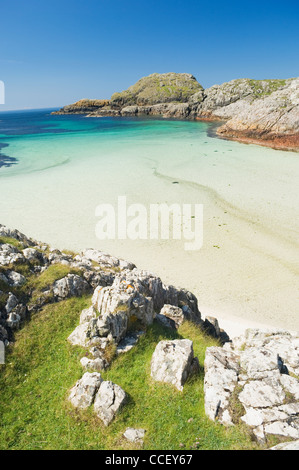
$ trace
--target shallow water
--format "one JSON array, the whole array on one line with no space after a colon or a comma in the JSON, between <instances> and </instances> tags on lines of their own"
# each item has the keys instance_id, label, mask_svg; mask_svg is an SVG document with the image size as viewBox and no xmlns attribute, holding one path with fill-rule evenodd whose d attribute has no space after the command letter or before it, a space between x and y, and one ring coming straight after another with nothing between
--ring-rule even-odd
<instances>
[{"instance_id":1,"label":"shallow water","mask_svg":"<svg viewBox=\"0 0 299 470\"><path fill-rule=\"evenodd\" d=\"M299 166L297 153L280 151L218 139L211 133L214 125L204 122L133 118L87 118L83 116L51 116L49 110L0 113L0 154L6 156L7 165L0 167L0 222L12 228L17 228L28 235L57 247L78 250L88 247L94 247L131 260L141 268L153 270L166 282L175 283L194 291L206 313L218 315L234 315L282 326L282 316L287 315L288 328L299 329L296 283L298 270L295 251L298 247L298 201L297 178ZM95 235L95 209L101 202L116 205L118 196L126 195L128 203L141 203L147 206L152 203L199 203L204 205L204 245L198 252L185 252L182 240L98 240Z\"/></svg>"}]
</instances>

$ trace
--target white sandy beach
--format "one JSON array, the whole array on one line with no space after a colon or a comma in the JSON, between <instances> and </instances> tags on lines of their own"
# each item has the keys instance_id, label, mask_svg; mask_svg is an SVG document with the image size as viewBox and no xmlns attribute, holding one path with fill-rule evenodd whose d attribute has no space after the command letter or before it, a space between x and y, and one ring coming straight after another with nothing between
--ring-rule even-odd
<instances>
[{"instance_id":1,"label":"white sandy beach","mask_svg":"<svg viewBox=\"0 0 299 470\"><path fill-rule=\"evenodd\" d=\"M299 330L298 300L298 235L299 231L298 204L298 187L299 161L297 153L281 151L205 137L206 141L191 141L190 148L179 141L168 142L163 161L151 149L147 151L147 143L142 140L134 150L140 159L133 158L131 148L121 147L123 159L114 158L118 150L111 150L104 164L96 158L97 145L90 143L88 164L79 157L86 148L86 142L73 144L72 156L78 157L60 167L2 178L0 184L1 213L1 223L17 229L34 238L48 243L55 247L76 250L93 247L134 262L138 268L149 270L159 275L165 283L187 288L197 296L202 316L210 315L218 318L220 325L233 337L249 326L274 327ZM95 207L102 202L116 204L118 195L127 195L128 204L139 202L146 204L158 202L201 203L204 207L204 246L199 251L184 251L184 240L98 240L95 236ZM69 150L66 145L60 159L67 159ZM32 145L32 152L39 152Z\"/></svg>"}]
</instances>

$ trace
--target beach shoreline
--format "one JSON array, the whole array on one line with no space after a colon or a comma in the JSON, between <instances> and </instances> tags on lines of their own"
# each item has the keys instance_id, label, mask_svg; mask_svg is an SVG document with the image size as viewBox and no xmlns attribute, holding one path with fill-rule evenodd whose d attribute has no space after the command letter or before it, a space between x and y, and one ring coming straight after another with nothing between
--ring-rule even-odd
<instances>
[{"instance_id":1,"label":"beach shoreline","mask_svg":"<svg viewBox=\"0 0 299 470\"><path fill-rule=\"evenodd\" d=\"M146 121L134 120L117 121L116 128L107 133L81 132L82 126L93 126L91 120L63 119L63 127L74 121L75 132L52 136L27 137L26 145L22 145L22 140L9 139L11 157L22 156L18 164L1 170L0 199L7 201L1 208L1 222L8 227L16 228L27 235L61 250L67 249L78 252L91 247L132 262L139 268L156 273L164 283L188 289L197 296L200 313L218 318L221 327L233 334L253 324L299 331L298 304L296 290L299 270L296 260L298 245L298 193L296 176L299 164L296 154L252 145L245 145L219 138L214 133L214 126L176 121ZM140 203L147 207L152 203L202 204L204 215L204 237L202 249L193 252L184 250L184 240L98 240L95 233L96 222L95 209L101 203L116 204L118 195L127 195L128 203ZM132 137L122 131L132 126ZM106 125L112 126L113 120L107 120Z\"/></svg>"}]
</instances>

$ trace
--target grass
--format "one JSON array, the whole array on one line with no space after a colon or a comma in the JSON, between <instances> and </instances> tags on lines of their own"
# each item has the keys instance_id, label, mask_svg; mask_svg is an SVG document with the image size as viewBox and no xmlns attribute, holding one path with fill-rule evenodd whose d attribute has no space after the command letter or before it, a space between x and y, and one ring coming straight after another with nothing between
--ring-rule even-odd
<instances>
[{"instance_id":1,"label":"grass","mask_svg":"<svg viewBox=\"0 0 299 470\"><path fill-rule=\"evenodd\" d=\"M206 347L217 344L216 341L206 336L192 324L186 323L176 333L157 324L152 325L132 350L118 357L107 371L101 375L106 380L111 380L121 386L128 394L128 402L112 424L107 429L93 413L92 407L83 413L75 411L67 400L69 390L82 375L80 359L87 352L81 348L68 345L67 337L78 324L79 316L82 309L90 305L90 297L74 298L55 304L48 305L37 314L16 333L16 343L8 349L6 356L6 364L0 367L0 414L1 418L0 431L0 449L100 449L134 449L133 445L126 442L122 435L127 427L141 427L146 429L144 449L168 450L197 448L202 449L242 449L256 447L242 427L226 428L218 423L214 423L205 416L204 409L203 378L203 364ZM183 392L179 392L170 385L153 382L150 376L150 361L157 343L162 339L187 337L193 340L195 353L198 357L201 367L200 374L192 378L185 384Z\"/></svg>"},{"instance_id":2,"label":"grass","mask_svg":"<svg viewBox=\"0 0 299 470\"><path fill-rule=\"evenodd\" d=\"M13 238L9 237L0 236L0 244L9 244L13 246L19 250L25 249L24 248L24 244L21 242Z\"/></svg>"},{"instance_id":3,"label":"grass","mask_svg":"<svg viewBox=\"0 0 299 470\"><path fill-rule=\"evenodd\" d=\"M39 275L34 277L31 281L31 286L34 290L41 291L48 289L54 282L58 280L63 278L69 274L77 274L79 275L83 273L79 270L81 269L71 268L67 265L57 264L51 265L44 271Z\"/></svg>"}]
</instances>

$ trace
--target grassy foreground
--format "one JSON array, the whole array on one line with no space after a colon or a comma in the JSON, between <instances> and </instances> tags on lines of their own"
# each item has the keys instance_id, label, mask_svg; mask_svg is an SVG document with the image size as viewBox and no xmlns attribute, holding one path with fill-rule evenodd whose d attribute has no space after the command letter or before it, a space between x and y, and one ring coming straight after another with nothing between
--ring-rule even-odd
<instances>
[{"instance_id":1,"label":"grassy foreground","mask_svg":"<svg viewBox=\"0 0 299 470\"><path fill-rule=\"evenodd\" d=\"M0 449L115 449L135 449L122 436L127 427L141 427L147 430L143 449L159 450L192 449L251 449L255 446L243 427L224 428L221 424L210 422L204 412L203 375L203 364L206 347L216 344L215 340L207 337L193 325L185 323L177 333L154 324L131 351L115 359L110 369L102 374L104 379L111 380L121 386L129 395L128 403L110 426L105 428L92 411L92 407L86 412L76 412L67 401L69 390L83 374L80 361L86 351L68 344L67 337L78 324L79 316L82 309L90 306L90 298L85 297L48 305L31 319L16 335L16 343L8 349L6 356L6 364L0 367ZM185 337L193 340L195 354L200 359L201 373L187 382L182 393L178 391L172 386L153 382L150 376L150 360L156 345L160 340L168 338L174 339Z\"/></svg>"}]
</instances>

